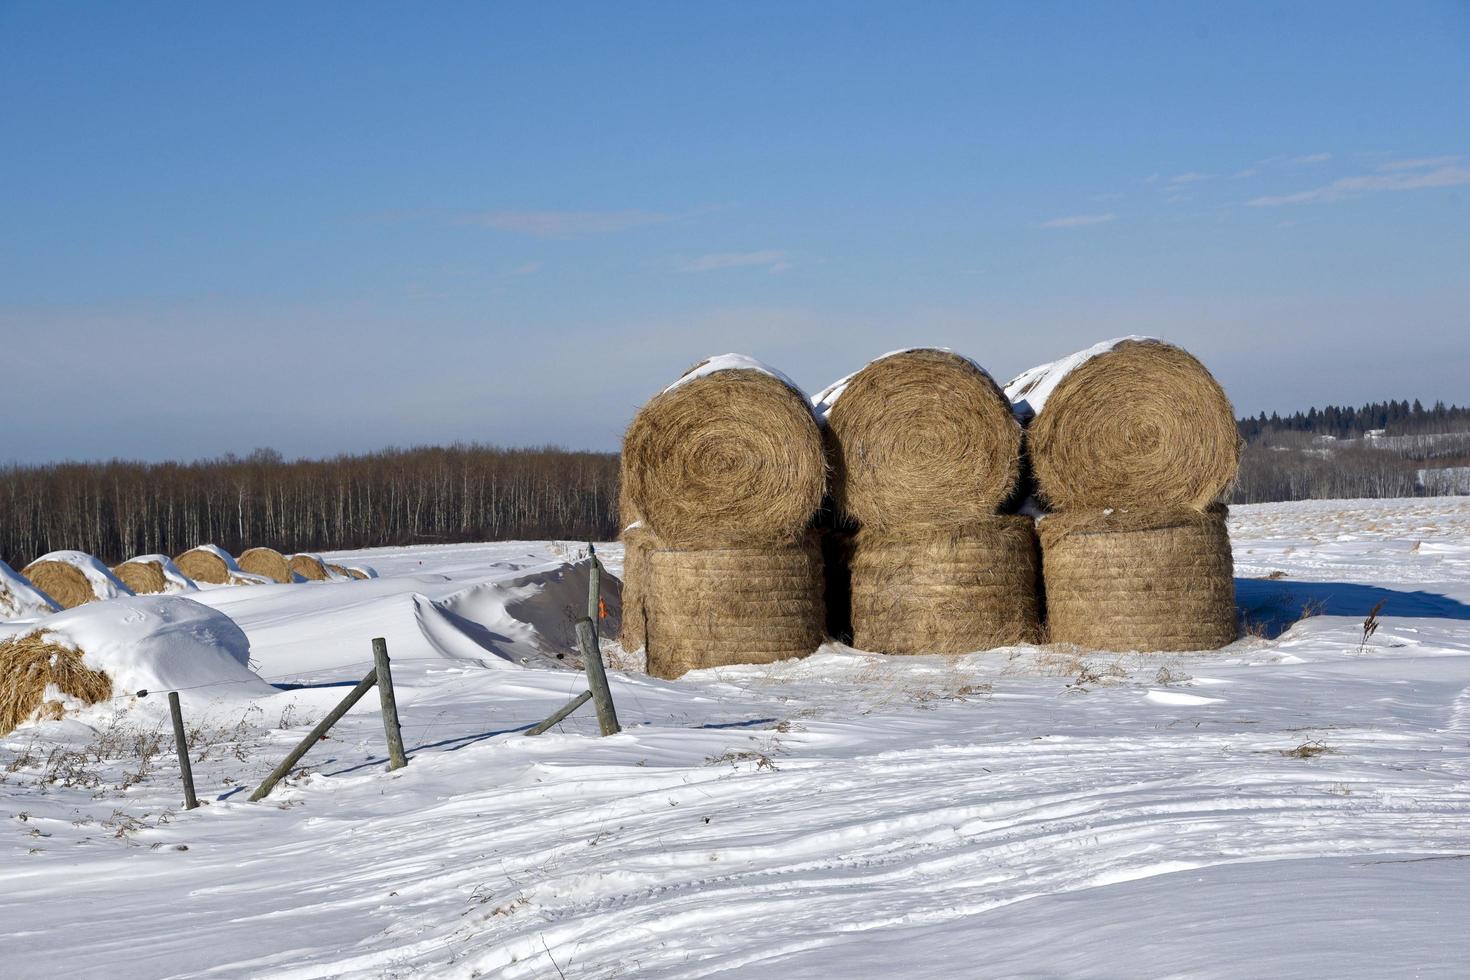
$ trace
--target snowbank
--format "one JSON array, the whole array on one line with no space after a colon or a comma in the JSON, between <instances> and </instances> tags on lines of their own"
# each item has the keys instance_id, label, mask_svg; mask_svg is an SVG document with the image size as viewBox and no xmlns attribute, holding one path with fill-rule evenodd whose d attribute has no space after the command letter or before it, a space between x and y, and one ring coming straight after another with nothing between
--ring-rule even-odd
<instances>
[{"instance_id":1,"label":"snowbank","mask_svg":"<svg viewBox=\"0 0 1470 980\"><path fill-rule=\"evenodd\" d=\"M1093 358L1111 351L1124 341L1148 341L1157 339L1136 335L1131 335L1105 341L1052 362L1036 366L1024 372L1005 385L1005 393L1012 403L1013 409L1020 420L1026 422L1040 413L1046 401L1057 386L1069 373Z\"/></svg>"},{"instance_id":2,"label":"snowbank","mask_svg":"<svg viewBox=\"0 0 1470 980\"><path fill-rule=\"evenodd\" d=\"M14 570L5 561L0 561L0 620L31 619L58 611L59 607L51 598Z\"/></svg>"}]
</instances>

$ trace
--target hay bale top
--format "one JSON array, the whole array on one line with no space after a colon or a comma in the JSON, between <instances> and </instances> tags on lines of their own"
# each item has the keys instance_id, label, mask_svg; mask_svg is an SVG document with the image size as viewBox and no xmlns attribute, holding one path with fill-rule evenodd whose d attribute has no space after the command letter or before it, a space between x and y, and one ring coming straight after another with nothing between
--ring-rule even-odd
<instances>
[{"instance_id":1,"label":"hay bale top","mask_svg":"<svg viewBox=\"0 0 1470 980\"><path fill-rule=\"evenodd\" d=\"M60 607L53 599L23 576L16 572L5 561L0 561L0 620L31 619L58 611Z\"/></svg>"},{"instance_id":2,"label":"hay bale top","mask_svg":"<svg viewBox=\"0 0 1470 980\"><path fill-rule=\"evenodd\" d=\"M177 594L198 591L198 585L178 567L171 557L161 554L147 554L131 558L119 568L136 563L144 563L155 565L162 574L166 584L163 591L168 594Z\"/></svg>"},{"instance_id":3,"label":"hay bale top","mask_svg":"<svg viewBox=\"0 0 1470 980\"><path fill-rule=\"evenodd\" d=\"M152 692L179 689L182 697L204 703L271 696L279 692L249 669L250 642L230 617L199 602L179 596L122 597L110 602L93 604L48 616L44 627L47 642L82 653L87 668L107 673L120 696L145 689ZM167 717L167 706L160 697L146 701Z\"/></svg>"},{"instance_id":4,"label":"hay bale top","mask_svg":"<svg viewBox=\"0 0 1470 980\"><path fill-rule=\"evenodd\" d=\"M237 561L241 571L264 577L277 583L289 583L294 580L287 558L276 550L266 547L254 547L242 552Z\"/></svg>"},{"instance_id":5,"label":"hay bale top","mask_svg":"<svg viewBox=\"0 0 1470 980\"><path fill-rule=\"evenodd\" d=\"M1022 431L999 384L972 360L943 348L914 348L887 354L825 390L818 398L818 411L825 416L827 444L832 457L832 500L845 519L869 528L899 529L913 525L964 524L993 514L1013 494L1019 478Z\"/></svg>"},{"instance_id":6,"label":"hay bale top","mask_svg":"<svg viewBox=\"0 0 1470 980\"><path fill-rule=\"evenodd\" d=\"M300 553L289 556L289 567L294 574L304 581L326 581L330 579L330 575L320 556L307 553Z\"/></svg>"},{"instance_id":7,"label":"hay bale top","mask_svg":"<svg viewBox=\"0 0 1470 980\"><path fill-rule=\"evenodd\" d=\"M1116 507L1191 507L1200 510L1221 497L1237 475L1241 444L1233 409L1223 390L1203 364L1179 347L1155 339L1131 337L1107 342L1028 372L1007 386L1018 414L1028 419L1028 451L1039 499L1060 511Z\"/></svg>"},{"instance_id":8,"label":"hay bale top","mask_svg":"<svg viewBox=\"0 0 1470 980\"><path fill-rule=\"evenodd\" d=\"M234 557L214 544L205 544L192 549L178 556L175 560L178 567L190 578L196 582L221 585L230 584L231 575L241 571Z\"/></svg>"},{"instance_id":9,"label":"hay bale top","mask_svg":"<svg viewBox=\"0 0 1470 980\"><path fill-rule=\"evenodd\" d=\"M947 354L968 362L977 370L989 377L989 373L975 361L946 347L910 347L891 351L872 359L864 368L843 377L829 385L811 399L814 413L820 422L825 426L832 409L854 379L868 367L887 359L918 352L933 352Z\"/></svg>"},{"instance_id":10,"label":"hay bale top","mask_svg":"<svg viewBox=\"0 0 1470 980\"><path fill-rule=\"evenodd\" d=\"M826 470L820 434L808 397L787 377L744 355L722 355L700 363L642 407L627 431L623 444L622 477L627 504L623 512L637 515L673 546L718 547L735 544L790 541L800 537L825 492Z\"/></svg>"},{"instance_id":11,"label":"hay bale top","mask_svg":"<svg viewBox=\"0 0 1470 980\"><path fill-rule=\"evenodd\" d=\"M30 581L63 608L71 608L91 602L116 598L135 594L96 557L78 551L62 550L48 553L26 567L23 573Z\"/></svg>"}]
</instances>

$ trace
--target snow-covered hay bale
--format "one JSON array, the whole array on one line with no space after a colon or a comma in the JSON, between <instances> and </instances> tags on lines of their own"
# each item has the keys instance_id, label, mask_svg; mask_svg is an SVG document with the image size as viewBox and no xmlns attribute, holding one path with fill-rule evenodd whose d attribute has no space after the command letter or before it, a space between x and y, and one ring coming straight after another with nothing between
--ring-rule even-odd
<instances>
[{"instance_id":1,"label":"snow-covered hay bale","mask_svg":"<svg viewBox=\"0 0 1470 980\"><path fill-rule=\"evenodd\" d=\"M1007 392L1023 420L1029 419L1026 448L1042 502L1058 510L1121 507L1187 507L1201 510L1218 499L1236 477L1241 448L1233 409L1221 386L1199 361L1181 348L1150 338L1133 337L1110 341L1025 373L1007 385Z\"/></svg>"},{"instance_id":2,"label":"snow-covered hay bale","mask_svg":"<svg viewBox=\"0 0 1470 980\"><path fill-rule=\"evenodd\" d=\"M57 719L63 717L69 701L84 706L96 704L113 696L114 682L106 673L86 667L82 651L54 641L46 629L38 630L0 640L0 736L7 735L21 724L34 718Z\"/></svg>"},{"instance_id":3,"label":"snow-covered hay bale","mask_svg":"<svg viewBox=\"0 0 1470 980\"><path fill-rule=\"evenodd\" d=\"M990 515L1014 492L1018 479L1022 431L1002 390L988 374L965 357L941 349L912 349L883 356L818 395L816 409L825 416L827 441L832 457L832 497L841 515L869 529L897 529L915 525L963 523Z\"/></svg>"},{"instance_id":4,"label":"snow-covered hay bale","mask_svg":"<svg viewBox=\"0 0 1470 980\"><path fill-rule=\"evenodd\" d=\"M164 593L168 587L168 581L160 564L151 561L134 559L113 567L111 572L134 593L139 595Z\"/></svg>"},{"instance_id":5,"label":"snow-covered hay bale","mask_svg":"<svg viewBox=\"0 0 1470 980\"><path fill-rule=\"evenodd\" d=\"M653 676L673 679L692 669L739 664L766 663L812 654L824 641L822 562L815 539L809 535L795 544L700 550L655 549L648 553L648 587L642 598L646 619L647 670Z\"/></svg>"},{"instance_id":6,"label":"snow-covered hay bale","mask_svg":"<svg viewBox=\"0 0 1470 980\"><path fill-rule=\"evenodd\" d=\"M344 566L345 571L349 577L355 580L367 580L377 576L374 574L369 574L370 569L353 566Z\"/></svg>"},{"instance_id":7,"label":"snow-covered hay bale","mask_svg":"<svg viewBox=\"0 0 1470 980\"><path fill-rule=\"evenodd\" d=\"M178 567L192 580L211 584L231 584L231 575L242 570L232 555L213 544L206 544L190 550L178 556L175 560Z\"/></svg>"},{"instance_id":8,"label":"snow-covered hay bale","mask_svg":"<svg viewBox=\"0 0 1470 980\"><path fill-rule=\"evenodd\" d=\"M1039 521L1050 641L1094 649L1125 651L1185 651L1215 649L1232 642L1237 631L1231 550L1224 507L1214 506L1203 512L1188 508L1093 511L1050 514Z\"/></svg>"},{"instance_id":9,"label":"snow-covered hay bale","mask_svg":"<svg viewBox=\"0 0 1470 980\"><path fill-rule=\"evenodd\" d=\"M307 581L327 581L330 577L326 567L321 558L315 555L302 553L289 556L289 570Z\"/></svg>"},{"instance_id":10,"label":"snow-covered hay bale","mask_svg":"<svg viewBox=\"0 0 1470 980\"><path fill-rule=\"evenodd\" d=\"M354 579L348 568L340 564L324 562L324 566L327 571L329 579L341 581L350 581Z\"/></svg>"},{"instance_id":11,"label":"snow-covered hay bale","mask_svg":"<svg viewBox=\"0 0 1470 980\"><path fill-rule=\"evenodd\" d=\"M649 584L649 554L661 545L653 532L640 522L624 528L621 537L624 547L624 558L622 572L622 614L619 641L624 650L631 652L644 648L646 639L646 618L644 600Z\"/></svg>"},{"instance_id":12,"label":"snow-covered hay bale","mask_svg":"<svg viewBox=\"0 0 1470 980\"><path fill-rule=\"evenodd\" d=\"M292 572L286 557L276 550L266 547L253 547L243 552L237 560L240 569L245 572L264 577L276 583L292 583Z\"/></svg>"},{"instance_id":13,"label":"snow-covered hay bale","mask_svg":"<svg viewBox=\"0 0 1470 980\"><path fill-rule=\"evenodd\" d=\"M83 552L62 550L48 553L26 567L23 573L31 582L65 610L91 602L133 595L132 591L99 560Z\"/></svg>"},{"instance_id":14,"label":"snow-covered hay bale","mask_svg":"<svg viewBox=\"0 0 1470 980\"><path fill-rule=\"evenodd\" d=\"M956 654L1037 641L1040 632L1039 557L1032 518L1026 516L996 515L957 528L910 528L898 534L863 528L854 535L849 546L850 608L853 647L867 651L892 654Z\"/></svg>"},{"instance_id":15,"label":"snow-covered hay bale","mask_svg":"<svg viewBox=\"0 0 1470 980\"><path fill-rule=\"evenodd\" d=\"M144 565L153 566L162 577L164 586L156 591L171 594L188 593L198 591L198 585L183 572L170 556L160 554L148 554L134 557L113 569L114 573L138 594L147 594L134 587L128 576L135 574L129 570L132 565ZM145 579L139 579L156 585L158 580L150 575Z\"/></svg>"},{"instance_id":16,"label":"snow-covered hay bale","mask_svg":"<svg viewBox=\"0 0 1470 980\"><path fill-rule=\"evenodd\" d=\"M632 505L656 534L671 547L700 548L797 541L804 532L825 491L826 467L820 433L807 398L788 378L742 355L721 355L697 365L640 409L625 436L622 457L622 482Z\"/></svg>"},{"instance_id":17,"label":"snow-covered hay bale","mask_svg":"<svg viewBox=\"0 0 1470 980\"><path fill-rule=\"evenodd\" d=\"M59 605L47 594L4 562L0 560L0 620L28 619L50 614L59 610Z\"/></svg>"}]
</instances>

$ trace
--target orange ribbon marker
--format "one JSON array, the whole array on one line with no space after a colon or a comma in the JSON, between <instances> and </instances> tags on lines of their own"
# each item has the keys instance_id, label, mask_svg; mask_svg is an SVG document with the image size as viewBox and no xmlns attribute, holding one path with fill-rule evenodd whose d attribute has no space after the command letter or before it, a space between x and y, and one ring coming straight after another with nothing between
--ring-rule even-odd
<instances>
[{"instance_id":1,"label":"orange ribbon marker","mask_svg":"<svg viewBox=\"0 0 1470 980\"><path fill-rule=\"evenodd\" d=\"M599 611L599 618L607 618L608 614L605 602L600 596L598 601Z\"/></svg>"}]
</instances>

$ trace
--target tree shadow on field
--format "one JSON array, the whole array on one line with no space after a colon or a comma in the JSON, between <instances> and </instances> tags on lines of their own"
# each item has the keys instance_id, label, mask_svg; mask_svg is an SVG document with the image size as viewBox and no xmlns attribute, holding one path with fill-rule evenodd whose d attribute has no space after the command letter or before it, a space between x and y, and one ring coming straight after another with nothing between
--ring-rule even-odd
<instances>
[{"instance_id":1,"label":"tree shadow on field","mask_svg":"<svg viewBox=\"0 0 1470 980\"><path fill-rule=\"evenodd\" d=\"M1323 615L1366 618L1381 601L1378 616L1384 616L1470 620L1470 606L1444 595L1420 591L1404 591L1353 583L1296 581L1283 579L1235 578L1237 611L1249 634L1275 639L1297 622L1310 616Z\"/></svg>"}]
</instances>

